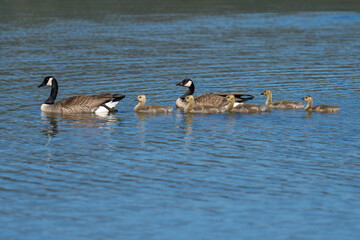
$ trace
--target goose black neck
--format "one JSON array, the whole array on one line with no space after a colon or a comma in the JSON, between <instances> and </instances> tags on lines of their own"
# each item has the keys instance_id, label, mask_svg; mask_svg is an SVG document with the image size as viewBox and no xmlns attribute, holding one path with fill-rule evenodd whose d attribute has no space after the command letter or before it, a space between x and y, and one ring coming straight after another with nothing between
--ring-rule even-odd
<instances>
[{"instance_id":1,"label":"goose black neck","mask_svg":"<svg viewBox=\"0 0 360 240\"><path fill-rule=\"evenodd\" d=\"M193 94L195 90L195 87L193 83L192 83L188 90L185 94L180 97L182 100L185 100L186 96L190 95L194 95Z\"/></svg>"},{"instance_id":2,"label":"goose black neck","mask_svg":"<svg viewBox=\"0 0 360 240\"><path fill-rule=\"evenodd\" d=\"M43 103L48 104L54 104L55 101L57 96L58 90L58 84L56 79L53 79L52 82L51 92L49 98Z\"/></svg>"}]
</instances>

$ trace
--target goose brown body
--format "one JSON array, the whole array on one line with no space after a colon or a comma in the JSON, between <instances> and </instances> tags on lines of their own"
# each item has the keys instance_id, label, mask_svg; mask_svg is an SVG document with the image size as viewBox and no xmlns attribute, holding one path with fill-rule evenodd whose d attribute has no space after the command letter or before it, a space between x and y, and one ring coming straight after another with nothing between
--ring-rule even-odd
<instances>
[{"instance_id":1,"label":"goose brown body","mask_svg":"<svg viewBox=\"0 0 360 240\"><path fill-rule=\"evenodd\" d=\"M227 95L231 94L235 96L235 102L238 103L244 102L250 100L254 98L254 96L248 94L244 94L239 92L225 93L219 92L215 92L217 93L208 93L204 94L194 97L194 102L196 106L217 107L217 108L221 107L225 107L228 103L224 102L224 98L225 99ZM185 101L186 96L193 95L195 90L195 86L192 80L190 79L184 79L184 80L176 84L179 86L183 86L189 88L187 92L176 100L176 106L180 108L185 108L188 103Z\"/></svg>"},{"instance_id":2,"label":"goose brown body","mask_svg":"<svg viewBox=\"0 0 360 240\"><path fill-rule=\"evenodd\" d=\"M100 94L98 95L79 95L66 98L59 101L53 104L42 104L41 110L45 112L62 113L66 114L79 113L89 113L94 112L102 105L110 101L114 98L114 94Z\"/></svg>"},{"instance_id":3,"label":"goose brown body","mask_svg":"<svg viewBox=\"0 0 360 240\"><path fill-rule=\"evenodd\" d=\"M184 111L186 113L221 113L225 111L225 107L221 107L207 106L197 105L193 96L193 95L187 95L185 99L188 104L185 106Z\"/></svg>"},{"instance_id":4,"label":"goose brown body","mask_svg":"<svg viewBox=\"0 0 360 240\"><path fill-rule=\"evenodd\" d=\"M41 106L41 111L51 113L60 113L64 114L83 113L90 113L99 111L106 112L114 112L116 111L115 107L118 102L125 97L125 95L115 94L108 94L86 95L79 95L65 98L57 102L55 102L57 95L58 89L58 85L57 80L53 77L50 76L45 78L43 82L39 87L47 86L51 86L51 92L49 97Z\"/></svg>"},{"instance_id":5,"label":"goose brown body","mask_svg":"<svg viewBox=\"0 0 360 240\"><path fill-rule=\"evenodd\" d=\"M297 109L304 108L304 104L300 102L291 101L283 100L275 102L272 102L272 94L271 90L267 89L260 94L267 96L267 99L265 104L268 108L281 109Z\"/></svg>"}]
</instances>

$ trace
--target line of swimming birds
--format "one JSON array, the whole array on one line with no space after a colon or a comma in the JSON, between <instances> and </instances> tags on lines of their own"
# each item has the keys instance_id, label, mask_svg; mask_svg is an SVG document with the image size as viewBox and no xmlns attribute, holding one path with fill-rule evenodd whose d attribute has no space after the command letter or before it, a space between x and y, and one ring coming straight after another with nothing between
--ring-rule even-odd
<instances>
[{"instance_id":1,"label":"line of swimming birds","mask_svg":"<svg viewBox=\"0 0 360 240\"><path fill-rule=\"evenodd\" d=\"M194 97L195 85L191 79L185 79L175 85L188 87L188 91L176 100L176 106L181 109L186 113L220 113L229 112L252 113L259 113L275 109L299 109L304 108L305 111L312 112L339 112L340 106L321 105L313 106L313 98L309 95L301 98L307 102L306 106L301 102L288 101L282 100L283 101L272 102L272 92L267 89L260 94L267 96L266 105L248 104L243 103L254 98L254 96L237 92L227 93L209 93ZM115 107L126 95L118 94L79 95L66 98L59 101L55 102L58 91L58 81L52 76L47 76L38 87L50 86L51 90L49 98L41 105L41 111L51 113L73 114L74 113L95 113L100 114L116 112ZM134 112L151 113L172 113L173 107L154 105L146 105L146 95L139 95L135 101L140 101L134 108Z\"/></svg>"}]
</instances>

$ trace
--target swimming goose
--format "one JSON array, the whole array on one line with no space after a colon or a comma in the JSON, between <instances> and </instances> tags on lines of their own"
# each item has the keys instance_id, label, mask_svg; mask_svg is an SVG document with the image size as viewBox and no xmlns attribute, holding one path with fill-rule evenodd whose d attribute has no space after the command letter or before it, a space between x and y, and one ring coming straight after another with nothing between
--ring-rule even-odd
<instances>
[{"instance_id":1,"label":"swimming goose","mask_svg":"<svg viewBox=\"0 0 360 240\"><path fill-rule=\"evenodd\" d=\"M265 104L268 108L283 109L299 109L304 107L304 104L300 102L289 101L283 100L275 102L272 102L272 94L271 90L267 89L268 90L264 90L261 94L267 96L267 99Z\"/></svg>"},{"instance_id":2,"label":"swimming goose","mask_svg":"<svg viewBox=\"0 0 360 240\"><path fill-rule=\"evenodd\" d=\"M228 103L224 102L225 97L229 94L233 94L235 97L235 105L239 104L246 101L250 100L254 98L254 96L246 94L238 93L208 93L195 97L194 100L196 105L199 106L225 107ZM191 95L193 95L195 90L195 86L192 80L190 79L185 79L175 85L181 86L188 87L188 91L183 95L176 100L176 106L180 108L184 108L187 104L185 100L186 96Z\"/></svg>"},{"instance_id":3,"label":"swimming goose","mask_svg":"<svg viewBox=\"0 0 360 240\"><path fill-rule=\"evenodd\" d=\"M139 101L139 103L135 106L134 110L135 112L148 113L168 113L172 112L173 108L174 107L168 107L156 105L150 104L152 105L145 105L146 101L146 96L144 95L139 95L135 101Z\"/></svg>"},{"instance_id":4,"label":"swimming goose","mask_svg":"<svg viewBox=\"0 0 360 240\"><path fill-rule=\"evenodd\" d=\"M312 97L309 95L306 96L301 98L307 102L307 106L303 109L306 111L313 112L311 111L319 112L323 112L328 113L333 112L337 112L341 109L340 108L339 106L321 105L317 105L313 107L312 108L313 101L313 97Z\"/></svg>"},{"instance_id":5,"label":"swimming goose","mask_svg":"<svg viewBox=\"0 0 360 240\"><path fill-rule=\"evenodd\" d=\"M87 95L79 95L66 98L54 103L57 96L58 90L58 82L53 76L45 77L43 81L38 87L49 86L51 87L51 92L49 97L41 106L41 111L45 112L58 113L68 114L77 113L103 113L116 112L115 106L117 105L119 101L125 97L125 95L117 94L109 94Z\"/></svg>"},{"instance_id":6,"label":"swimming goose","mask_svg":"<svg viewBox=\"0 0 360 240\"><path fill-rule=\"evenodd\" d=\"M184 111L186 113L221 113L225 111L225 108L223 107L205 106L200 106L195 104L195 100L193 96L194 95L189 95L185 97L185 99L188 104L185 106Z\"/></svg>"},{"instance_id":7,"label":"swimming goose","mask_svg":"<svg viewBox=\"0 0 360 240\"><path fill-rule=\"evenodd\" d=\"M252 104L240 104L236 106L234 106L235 100L235 96L233 95L228 95L227 94L225 102L226 101L229 103L225 108L226 111L231 112L251 113L257 113L266 111L266 106L262 105Z\"/></svg>"}]
</instances>

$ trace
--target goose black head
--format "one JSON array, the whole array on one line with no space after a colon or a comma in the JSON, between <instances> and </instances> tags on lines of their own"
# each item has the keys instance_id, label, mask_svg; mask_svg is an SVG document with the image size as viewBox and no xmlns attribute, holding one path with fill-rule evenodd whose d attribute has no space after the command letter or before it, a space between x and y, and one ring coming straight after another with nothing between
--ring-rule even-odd
<instances>
[{"instance_id":1,"label":"goose black head","mask_svg":"<svg viewBox=\"0 0 360 240\"><path fill-rule=\"evenodd\" d=\"M185 79L175 85L179 86L190 87L193 85L193 81L190 79L187 78Z\"/></svg>"},{"instance_id":2,"label":"goose black head","mask_svg":"<svg viewBox=\"0 0 360 240\"><path fill-rule=\"evenodd\" d=\"M53 84L53 80L57 80L52 76L49 76L45 77L43 81L38 87L39 88L45 86L50 86L50 88Z\"/></svg>"}]
</instances>

